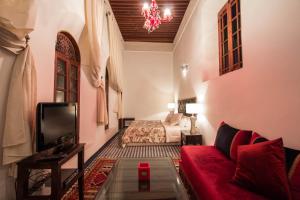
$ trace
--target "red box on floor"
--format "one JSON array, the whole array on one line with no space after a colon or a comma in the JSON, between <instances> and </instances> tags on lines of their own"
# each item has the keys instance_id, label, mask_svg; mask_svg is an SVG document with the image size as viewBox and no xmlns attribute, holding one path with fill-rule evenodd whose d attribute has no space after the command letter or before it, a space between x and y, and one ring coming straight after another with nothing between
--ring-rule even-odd
<instances>
[{"instance_id":1,"label":"red box on floor","mask_svg":"<svg viewBox=\"0 0 300 200\"><path fill-rule=\"evenodd\" d=\"M139 181L145 181L150 180L150 164L147 162L140 162L138 165L138 175Z\"/></svg>"}]
</instances>

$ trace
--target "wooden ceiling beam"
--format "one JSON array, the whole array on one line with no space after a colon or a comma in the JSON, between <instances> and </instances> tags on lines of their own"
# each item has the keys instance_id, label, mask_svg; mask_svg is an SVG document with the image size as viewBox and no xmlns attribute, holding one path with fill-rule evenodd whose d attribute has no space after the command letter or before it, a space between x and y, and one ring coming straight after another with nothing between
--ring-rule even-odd
<instances>
[{"instance_id":1,"label":"wooden ceiling beam","mask_svg":"<svg viewBox=\"0 0 300 200\"><path fill-rule=\"evenodd\" d=\"M172 43L175 37L184 15L189 4L190 0L156 0L162 13L164 8L169 7L171 10L173 16L173 20L169 23L162 23L158 29L153 32L149 34L143 27L145 20L141 15L141 11L144 1L140 0L110 0L110 4L112 8L121 32L125 41L130 41L153 42L165 42ZM152 0L145 0L150 3Z\"/></svg>"}]
</instances>

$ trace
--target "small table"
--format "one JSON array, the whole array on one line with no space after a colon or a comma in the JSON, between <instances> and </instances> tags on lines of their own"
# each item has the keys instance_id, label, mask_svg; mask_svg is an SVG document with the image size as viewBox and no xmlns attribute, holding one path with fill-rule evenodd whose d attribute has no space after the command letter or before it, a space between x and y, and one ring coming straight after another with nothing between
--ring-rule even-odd
<instances>
[{"instance_id":1,"label":"small table","mask_svg":"<svg viewBox=\"0 0 300 200\"><path fill-rule=\"evenodd\" d=\"M26 158L18 163L17 191L16 199L19 200L38 200L47 199L56 200L60 200L61 198L76 181L78 181L78 188L79 200L84 200L84 144L76 144L65 152L66 157L54 160L42 161L40 159L43 155L43 153L38 153ZM51 194L49 195L39 194L41 195L30 195L28 192L29 178L30 170L32 169L51 169ZM74 155L78 155L78 167L74 173L68 178L68 182L63 183L66 181L62 179L62 173L63 169L61 169L62 165L71 159Z\"/></svg>"},{"instance_id":2,"label":"small table","mask_svg":"<svg viewBox=\"0 0 300 200\"><path fill-rule=\"evenodd\" d=\"M118 200L130 200L161 199L188 200L188 196L185 188L181 180L179 175L176 170L171 158L140 158L136 159L130 158L120 158L117 162L108 177L108 178L97 195L95 199L98 200L111 200L109 199ZM138 162L150 162L150 181L145 183L146 182L138 182Z\"/></svg>"},{"instance_id":3,"label":"small table","mask_svg":"<svg viewBox=\"0 0 300 200\"><path fill-rule=\"evenodd\" d=\"M202 145L202 135L199 133L191 134L190 131L181 131L181 145Z\"/></svg>"},{"instance_id":4,"label":"small table","mask_svg":"<svg viewBox=\"0 0 300 200\"><path fill-rule=\"evenodd\" d=\"M121 118L123 119L119 119L119 129L121 129L129 127L130 123L134 121L136 119L134 118Z\"/></svg>"}]
</instances>

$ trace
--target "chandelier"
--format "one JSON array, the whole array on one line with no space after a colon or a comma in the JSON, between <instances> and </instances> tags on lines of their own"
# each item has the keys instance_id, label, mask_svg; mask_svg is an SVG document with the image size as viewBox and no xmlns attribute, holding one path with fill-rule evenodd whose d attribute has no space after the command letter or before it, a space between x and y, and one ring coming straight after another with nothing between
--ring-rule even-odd
<instances>
[{"instance_id":1,"label":"chandelier","mask_svg":"<svg viewBox=\"0 0 300 200\"><path fill-rule=\"evenodd\" d=\"M158 4L157 6L156 0L152 0L152 1L149 7L149 5L148 3L144 3L144 5L142 9L142 15L143 15L145 19L144 28L148 30L148 33L150 33L157 29L162 22L169 22L173 19L170 9L166 8L164 11L164 15L162 19L160 15L160 11L158 8Z\"/></svg>"}]
</instances>

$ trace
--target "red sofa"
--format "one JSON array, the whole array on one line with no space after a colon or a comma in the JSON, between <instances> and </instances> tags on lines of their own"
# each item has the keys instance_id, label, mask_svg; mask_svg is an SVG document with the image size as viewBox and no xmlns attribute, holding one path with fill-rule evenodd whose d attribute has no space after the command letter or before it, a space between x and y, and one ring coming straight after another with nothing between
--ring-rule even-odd
<instances>
[{"instance_id":1,"label":"red sofa","mask_svg":"<svg viewBox=\"0 0 300 200\"><path fill-rule=\"evenodd\" d=\"M284 147L282 139L269 140L263 137L259 133L234 128L222 121L219 127L217 133L214 146L183 146L181 149L180 173L184 181L188 183L189 188L197 199L206 200L261 200L269 198L285 200L287 199L300 200L300 151Z\"/></svg>"},{"instance_id":2,"label":"red sofa","mask_svg":"<svg viewBox=\"0 0 300 200\"><path fill-rule=\"evenodd\" d=\"M241 187L233 183L231 180L235 173L236 167L234 162L228 158L214 146L183 146L181 150L181 155L180 170L184 177L192 188L194 192L198 199L205 200L263 200L268 199L263 196L256 194Z\"/></svg>"}]
</instances>

